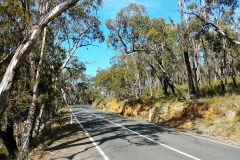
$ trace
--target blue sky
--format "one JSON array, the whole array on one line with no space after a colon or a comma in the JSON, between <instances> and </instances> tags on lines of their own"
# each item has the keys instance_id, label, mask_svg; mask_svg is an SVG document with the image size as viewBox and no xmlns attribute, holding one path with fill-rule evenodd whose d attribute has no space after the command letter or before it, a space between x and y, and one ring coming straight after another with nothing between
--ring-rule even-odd
<instances>
[{"instance_id":1,"label":"blue sky","mask_svg":"<svg viewBox=\"0 0 240 160\"><path fill-rule=\"evenodd\" d=\"M174 10L178 10L179 9L177 5L178 0L103 0L103 5L98 12L98 16L100 17L101 24L102 22L101 29L103 30L106 40L109 32L105 26L105 21L110 18L114 20L116 13L118 13L122 8L127 7L130 3L134 3L143 5L146 7L148 15L152 18L155 18L160 17L165 19L167 23L170 23L169 18L170 17L177 22L179 22L179 14L177 11L173 12ZM97 72L96 72L98 68L105 69L107 69L110 65L110 58L117 54L118 52L111 49L108 49L105 42L101 44L97 43L93 43L99 46L90 46L87 48L81 48L76 51L75 56L79 57L81 61L86 62L86 68L87 66L86 74L90 75L95 76Z\"/></svg>"}]
</instances>

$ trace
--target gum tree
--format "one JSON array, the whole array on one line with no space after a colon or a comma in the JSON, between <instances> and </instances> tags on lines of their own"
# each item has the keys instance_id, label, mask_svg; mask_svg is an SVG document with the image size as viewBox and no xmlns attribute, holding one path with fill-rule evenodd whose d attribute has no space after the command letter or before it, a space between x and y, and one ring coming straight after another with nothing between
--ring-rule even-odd
<instances>
[{"instance_id":1,"label":"gum tree","mask_svg":"<svg viewBox=\"0 0 240 160\"><path fill-rule=\"evenodd\" d=\"M185 95L179 90L166 69L163 62L160 54L165 52L166 47L165 42L161 42L157 41L157 37L155 37L153 33L154 32L158 33L156 34L163 37L158 37L160 40L164 40L164 34L161 34L161 31L154 31L154 26L155 27L160 23L159 27L161 28L161 20L158 19L152 20L148 17L144 6L134 4L130 4L129 6L123 9L117 14L115 20L111 19L107 20L106 25L110 31L110 35L108 37L108 46L125 53L129 54L137 52L143 52L149 55L154 57L157 62L157 66L160 71L164 74L165 78L170 85L177 90L180 95L185 99L186 99ZM151 29L153 31L152 34Z\"/></svg>"},{"instance_id":2,"label":"gum tree","mask_svg":"<svg viewBox=\"0 0 240 160\"><path fill-rule=\"evenodd\" d=\"M15 77L16 73L21 65L24 58L32 49L35 43L46 25L53 20L63 12L67 10L69 8L75 5L78 1L79 0L68 0L58 5L46 14L42 15L32 28L30 30L22 42L17 48L11 61L4 75L0 85L0 115L3 115L2 114L5 109L11 92L12 86L15 80Z\"/></svg>"}]
</instances>

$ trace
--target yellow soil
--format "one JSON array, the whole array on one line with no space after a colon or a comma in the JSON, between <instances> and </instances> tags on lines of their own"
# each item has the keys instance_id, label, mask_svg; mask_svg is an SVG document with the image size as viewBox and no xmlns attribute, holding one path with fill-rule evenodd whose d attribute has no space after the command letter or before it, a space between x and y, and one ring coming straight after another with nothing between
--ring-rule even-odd
<instances>
[{"instance_id":1,"label":"yellow soil","mask_svg":"<svg viewBox=\"0 0 240 160\"><path fill-rule=\"evenodd\" d=\"M154 105L158 107L151 107L144 104L137 104L133 106L123 104L115 100L113 100L105 104L105 111L123 115L123 116L142 117L146 120L148 117L150 108L155 111L152 117L152 122L162 125L187 131L193 131L198 134L206 135L210 137L215 139L220 137L220 140L226 140L236 145L240 145L240 111L240 107L237 105L238 109L230 108L232 110L237 113L234 119L229 120L226 115L226 111L230 109L226 107L223 100L219 105L222 107L216 107L216 103L202 102L179 102ZM100 104L94 108L102 108L98 106L103 104L102 103L98 103Z\"/></svg>"}]
</instances>

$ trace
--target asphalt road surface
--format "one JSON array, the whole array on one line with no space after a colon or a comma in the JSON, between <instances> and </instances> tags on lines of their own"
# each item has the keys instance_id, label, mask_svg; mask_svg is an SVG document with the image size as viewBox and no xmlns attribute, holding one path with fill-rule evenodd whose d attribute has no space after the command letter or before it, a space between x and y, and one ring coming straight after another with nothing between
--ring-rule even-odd
<instances>
[{"instance_id":1,"label":"asphalt road surface","mask_svg":"<svg viewBox=\"0 0 240 160\"><path fill-rule=\"evenodd\" d=\"M88 143L89 149L95 148L93 155L99 155L94 159L117 160L183 160L192 159L215 160L240 160L240 148L214 141L186 134L151 124L142 122L129 118L104 112L100 110L97 110L89 106L72 106L71 109L73 116L83 129L88 137Z\"/></svg>"}]
</instances>

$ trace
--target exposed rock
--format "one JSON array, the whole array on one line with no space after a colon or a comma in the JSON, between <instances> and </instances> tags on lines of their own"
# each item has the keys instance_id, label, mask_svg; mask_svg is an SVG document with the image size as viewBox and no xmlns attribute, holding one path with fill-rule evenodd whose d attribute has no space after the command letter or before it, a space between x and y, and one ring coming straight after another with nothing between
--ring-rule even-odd
<instances>
[{"instance_id":1,"label":"exposed rock","mask_svg":"<svg viewBox=\"0 0 240 160\"><path fill-rule=\"evenodd\" d=\"M225 116L227 120L227 121L231 122L234 121L239 114L239 112L231 110L227 110L225 114Z\"/></svg>"},{"instance_id":2,"label":"exposed rock","mask_svg":"<svg viewBox=\"0 0 240 160\"><path fill-rule=\"evenodd\" d=\"M169 120L170 119L174 118L179 117L179 115L183 114L184 110L187 106L182 103L178 103L170 105L172 104L169 103L165 103L167 104L164 104L160 107L156 107L153 109L153 113L151 114L153 114L152 119L154 122L164 122Z\"/></svg>"},{"instance_id":3,"label":"exposed rock","mask_svg":"<svg viewBox=\"0 0 240 160\"><path fill-rule=\"evenodd\" d=\"M213 105L208 102L200 101L174 102L162 104L159 102L153 105L155 107L147 106L143 104L130 105L125 103L126 101L117 102L112 101L108 103L102 102L97 104L104 106L103 109L108 112L116 113L120 113L125 116L130 116L138 118L144 118L146 121L149 117L149 110L151 107L152 116L150 120L154 123L160 123L165 126L181 129L185 131L192 132L206 136L212 136L212 138L225 137L233 139L232 143L239 145L240 129L239 123L240 121L240 111L238 105L239 103L234 104L233 102L228 103L232 105L227 105L221 102Z\"/></svg>"},{"instance_id":4,"label":"exposed rock","mask_svg":"<svg viewBox=\"0 0 240 160\"><path fill-rule=\"evenodd\" d=\"M113 100L109 102L108 102L105 107L107 109L105 110L112 113L121 114L122 114L123 110L123 105L121 105L117 100Z\"/></svg>"},{"instance_id":5,"label":"exposed rock","mask_svg":"<svg viewBox=\"0 0 240 160\"><path fill-rule=\"evenodd\" d=\"M123 114L125 116L133 116L133 110L131 106L127 105L125 107L124 105Z\"/></svg>"},{"instance_id":6,"label":"exposed rock","mask_svg":"<svg viewBox=\"0 0 240 160\"><path fill-rule=\"evenodd\" d=\"M135 107L135 109L133 111L133 116L136 116L134 117L138 116L138 112L139 112L142 106L141 104L137 104Z\"/></svg>"}]
</instances>

